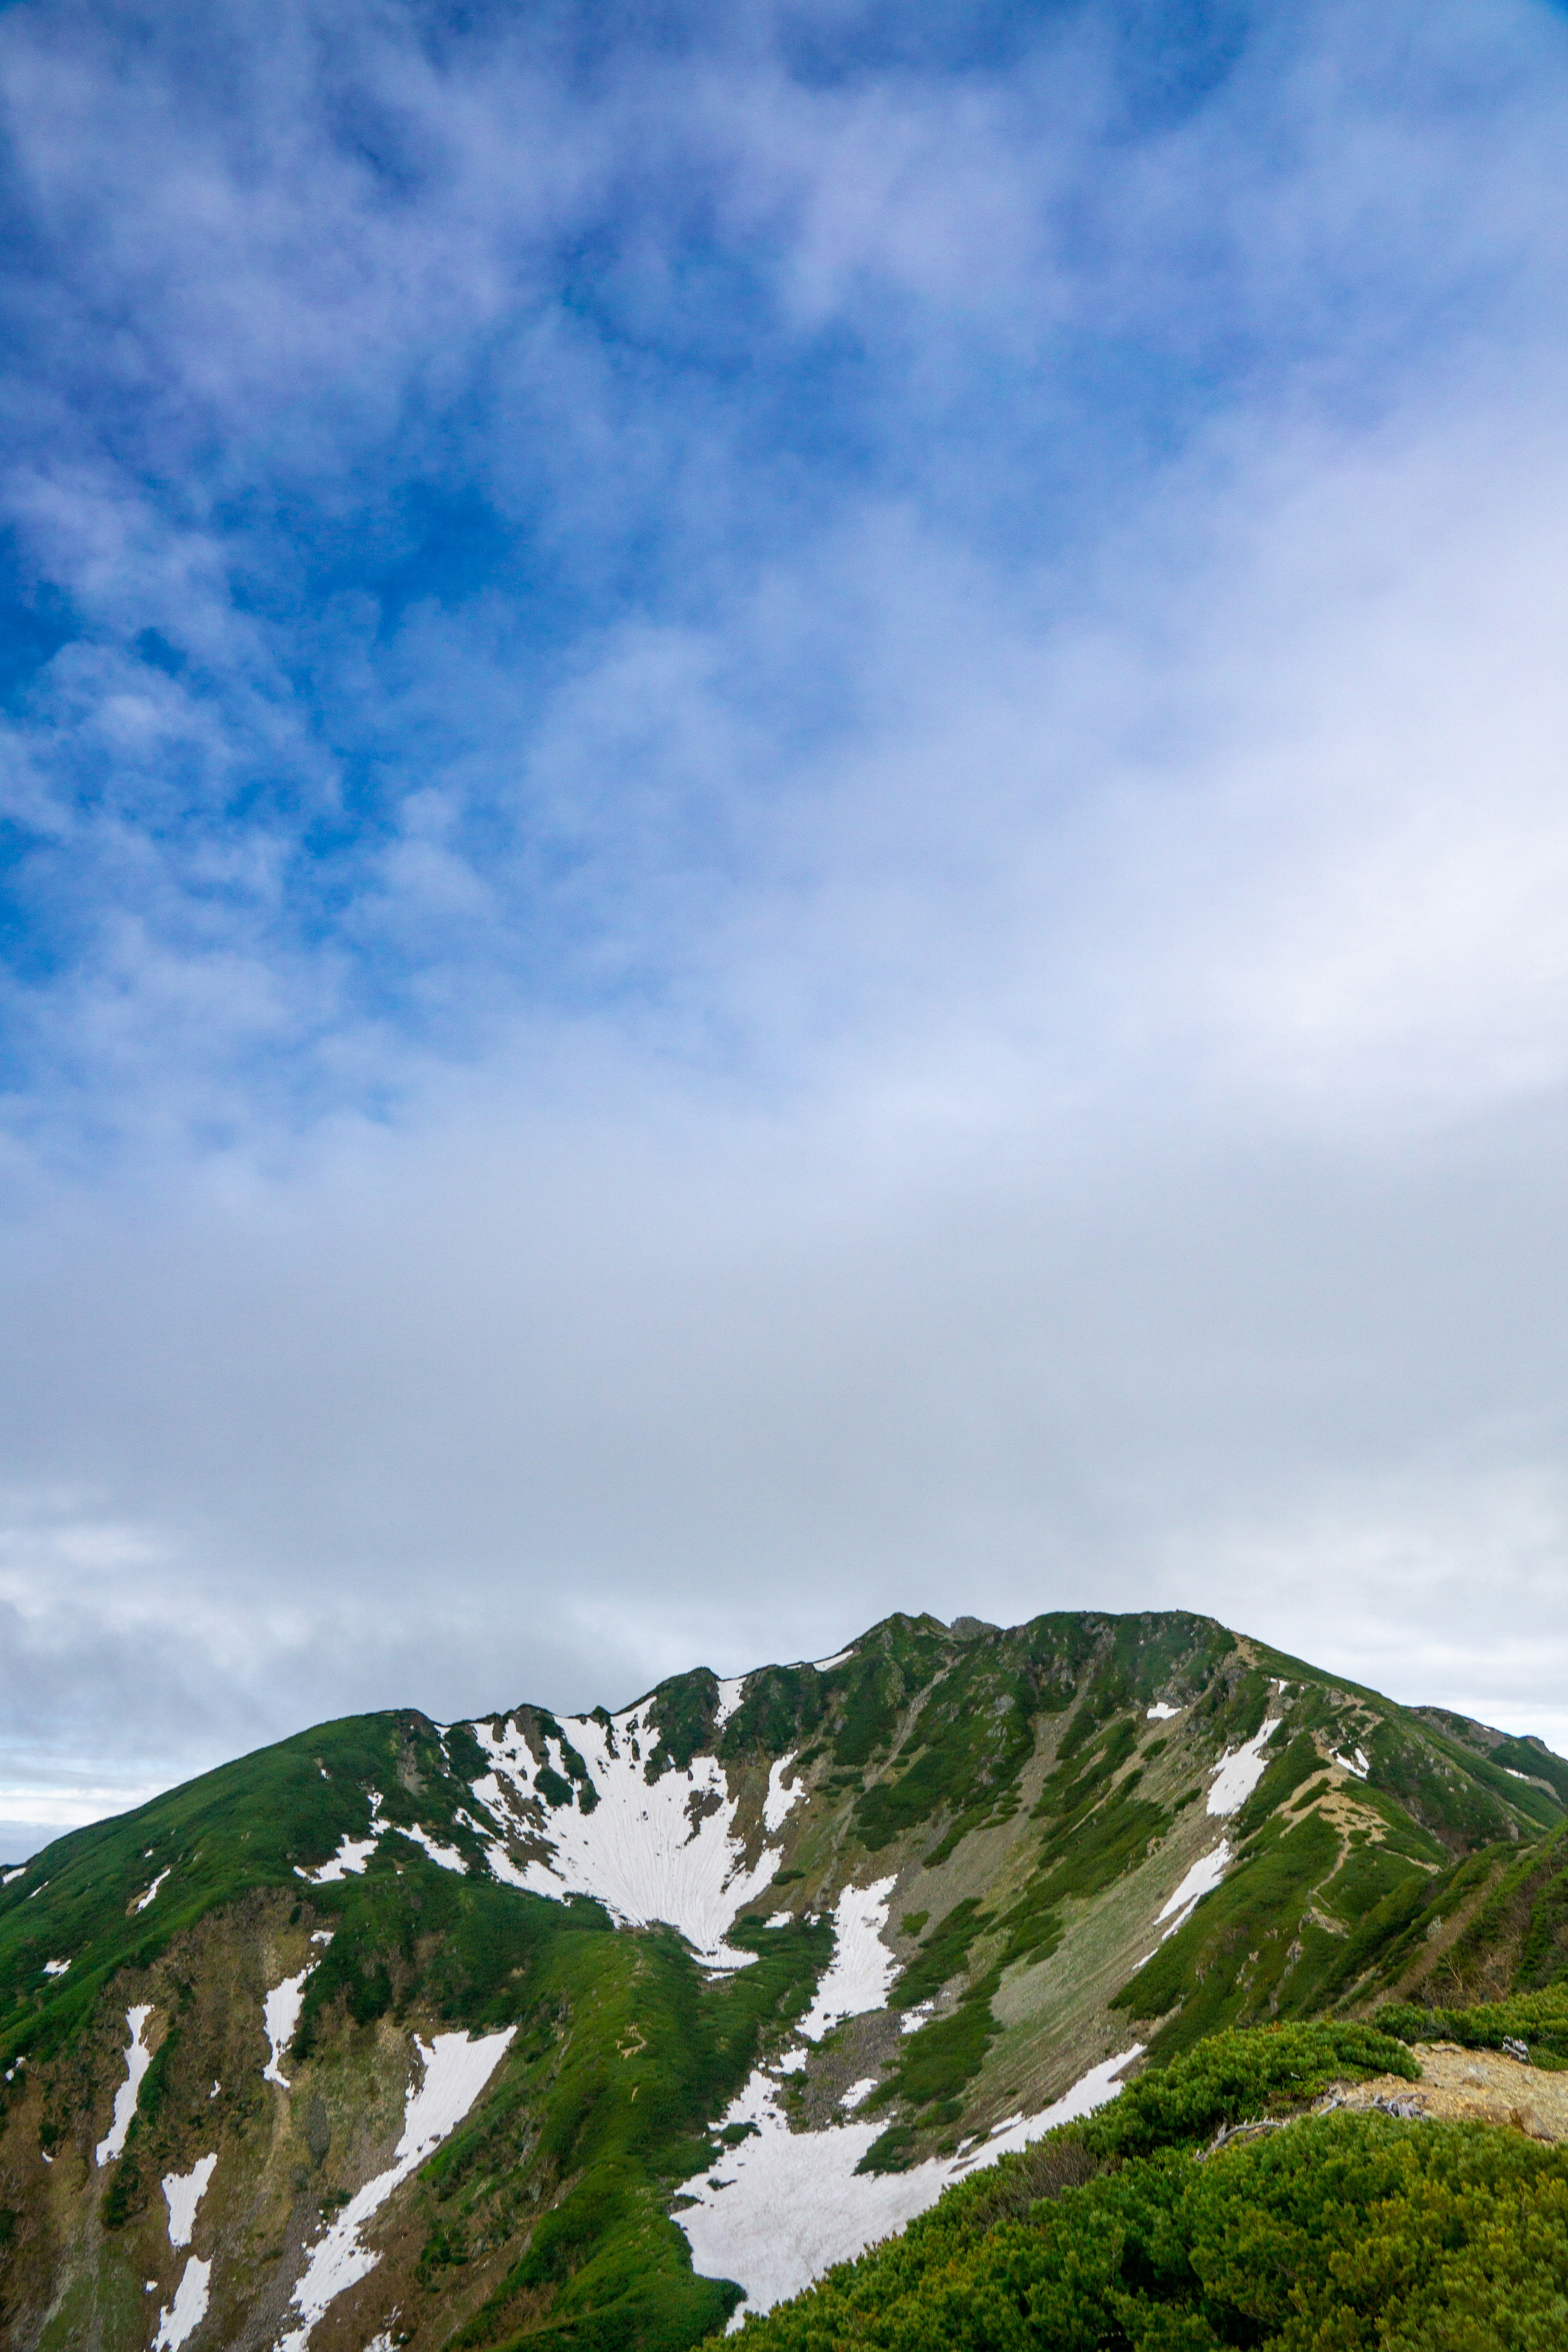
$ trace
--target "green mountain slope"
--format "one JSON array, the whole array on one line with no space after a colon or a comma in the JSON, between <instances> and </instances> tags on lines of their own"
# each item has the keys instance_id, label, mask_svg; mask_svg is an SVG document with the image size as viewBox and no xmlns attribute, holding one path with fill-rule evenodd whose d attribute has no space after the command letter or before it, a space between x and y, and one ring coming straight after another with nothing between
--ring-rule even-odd
<instances>
[{"instance_id":1,"label":"green mountain slope","mask_svg":"<svg viewBox=\"0 0 1568 2352\"><path fill-rule=\"evenodd\" d=\"M1434 1710L1406 1710L1194 1615L1050 1614L1012 1630L895 1616L824 1664L771 1667L725 1684L700 1668L620 1712L563 1721L532 1706L444 1727L410 1710L324 1725L52 1845L0 1887L0 2332L15 2347L290 2347L688 2346L722 2324L746 2290L753 2308L932 2201L954 2170L1017 2138L1074 2084L1165 2067L1222 2028L1547 1994L1568 1965L1568 1767L1543 1748ZM791 2215L814 2181L852 2240ZM798 2243L795 2275L765 2282L768 2235Z\"/></svg>"}]
</instances>

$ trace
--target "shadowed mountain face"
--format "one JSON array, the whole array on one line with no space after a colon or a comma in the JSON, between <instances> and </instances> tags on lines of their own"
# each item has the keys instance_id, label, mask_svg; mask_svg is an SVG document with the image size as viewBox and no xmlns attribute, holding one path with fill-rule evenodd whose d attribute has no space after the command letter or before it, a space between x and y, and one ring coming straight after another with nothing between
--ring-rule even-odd
<instances>
[{"instance_id":1,"label":"shadowed mountain face","mask_svg":"<svg viewBox=\"0 0 1568 2352\"><path fill-rule=\"evenodd\" d=\"M682 2346L779 2298L930 2205L945 2186L1223 2026L1538 1991L1568 1969L1568 1766L1544 1748L1434 1709L1404 1709L1197 1616L1051 1614L1014 1629L894 1616L837 1658L721 1681L700 1668L622 1711L560 1720L536 1706L442 1727L410 1711L325 1724L49 1847L0 1886L0 2331L9 2347L389 2352L394 2346Z\"/></svg>"}]
</instances>

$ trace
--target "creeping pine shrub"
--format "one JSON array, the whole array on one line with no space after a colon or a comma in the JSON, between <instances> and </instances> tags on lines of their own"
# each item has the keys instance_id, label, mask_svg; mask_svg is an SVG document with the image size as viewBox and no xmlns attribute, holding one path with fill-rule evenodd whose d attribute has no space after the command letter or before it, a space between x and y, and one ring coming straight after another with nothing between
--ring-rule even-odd
<instances>
[{"instance_id":1,"label":"creeping pine shrub","mask_svg":"<svg viewBox=\"0 0 1568 2352\"><path fill-rule=\"evenodd\" d=\"M1256 2352L1556 2352L1568 2315L1568 2152L1510 2131L1340 2113L1305 2120L1200 2160L1173 2148L1121 2164L1016 2213L975 2202L965 2218L940 2205L895 2239L742 2331L756 2352L1182 2352L1249 2347Z\"/></svg>"},{"instance_id":2,"label":"creeping pine shrub","mask_svg":"<svg viewBox=\"0 0 1568 2352\"><path fill-rule=\"evenodd\" d=\"M1378 2009L1373 2023L1382 2032L1410 2043L1444 2040L1476 2048L1500 2048L1505 2038L1521 2040L1528 2046L1533 2058L1568 2064L1568 1988L1559 1986L1543 1992L1521 1994L1500 2003L1453 2009L1424 2009L1409 2003L1388 2003Z\"/></svg>"},{"instance_id":3,"label":"creeping pine shrub","mask_svg":"<svg viewBox=\"0 0 1568 2352\"><path fill-rule=\"evenodd\" d=\"M1199 2145L1222 2127L1309 2104L1335 2081L1390 2073L1418 2080L1421 2069L1401 2042L1362 2023L1296 2023L1264 2029L1229 2031L1210 2036L1163 2068L1145 2073L1083 2127L1086 2144L1101 2156L1142 2157L1159 2148Z\"/></svg>"},{"instance_id":4,"label":"creeping pine shrub","mask_svg":"<svg viewBox=\"0 0 1568 2352\"><path fill-rule=\"evenodd\" d=\"M910 2352L1195 2352L1218 2345L1289 2346L1289 2352L1383 2352L1376 2335L1271 2336L1252 2324L1239 2284L1228 2307L1207 2295L1205 2265L1254 2228L1242 2193L1215 2207L1206 2181L1233 2179L1237 2155L1363 2117L1328 2117L1204 2155L1222 2126L1301 2110L1333 2082L1390 2072L1414 2079L1420 2070L1403 2045L1361 2024L1313 2023L1223 2032L1139 2079L1087 2122L1069 2125L957 2185L899 2239L834 2272L794 2303L745 2327L758 2352L829 2352L862 2345ZM1311 2164L1279 2194L1310 2216L1315 2191ZM1273 2223L1257 2219L1258 2245L1270 2244ZM1293 2225L1302 2236L1317 2225L1309 2217ZM1323 2142L1323 2161L1342 2144Z\"/></svg>"}]
</instances>

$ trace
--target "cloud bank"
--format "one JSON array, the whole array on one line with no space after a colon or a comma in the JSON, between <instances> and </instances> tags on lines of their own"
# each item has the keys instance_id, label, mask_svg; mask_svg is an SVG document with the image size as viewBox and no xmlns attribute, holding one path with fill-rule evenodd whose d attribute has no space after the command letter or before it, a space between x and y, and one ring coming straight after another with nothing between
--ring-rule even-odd
<instances>
[{"instance_id":1,"label":"cloud bank","mask_svg":"<svg viewBox=\"0 0 1568 2352\"><path fill-rule=\"evenodd\" d=\"M824 5L704 11L18 7L0 20L0 96L12 142L4 530L0 1485L0 1842L16 1845L245 1745L355 1706L618 1702L674 1667L825 1653L894 1606L1016 1619L1048 1606L1198 1606L1386 1688L1566 1739L1562 1218L1565 1059L1563 205L1553 164L1568 84L1568 32L1546 7L1242 8L921 12Z\"/></svg>"}]
</instances>

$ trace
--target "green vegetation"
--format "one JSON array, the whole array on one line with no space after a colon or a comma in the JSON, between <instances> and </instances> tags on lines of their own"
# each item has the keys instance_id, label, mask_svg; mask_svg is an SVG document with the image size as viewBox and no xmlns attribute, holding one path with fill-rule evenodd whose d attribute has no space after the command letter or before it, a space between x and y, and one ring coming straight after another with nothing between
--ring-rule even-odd
<instances>
[{"instance_id":1,"label":"green vegetation","mask_svg":"<svg viewBox=\"0 0 1568 2352\"><path fill-rule=\"evenodd\" d=\"M532 2220L527 2248L452 2341L454 2347L684 2346L723 2321L737 2297L732 2287L693 2275L687 2242L665 2212L672 2190L718 2156L708 2123L744 2081L765 2030L783 2031L805 2007L831 1945L826 1927L737 1927L735 1940L759 1956L754 1966L708 1982L673 1933L662 1930L630 1936L596 1931L584 1916L579 1931L555 1937L529 1974L530 2013L498 2087L421 2175L432 2216L425 2275L429 2293L441 2292L454 2265L507 2243Z\"/></svg>"},{"instance_id":2,"label":"green vegetation","mask_svg":"<svg viewBox=\"0 0 1568 2352\"><path fill-rule=\"evenodd\" d=\"M1423 2009L1409 2003L1389 2003L1377 2010L1374 2021L1378 2030L1408 2043L1446 2040L1474 2048L1500 2048L1508 2037L1525 2042L1536 2064L1568 2066L1568 1986L1546 1992L1522 1993L1500 2002L1452 2009Z\"/></svg>"},{"instance_id":3,"label":"green vegetation","mask_svg":"<svg viewBox=\"0 0 1568 2352\"><path fill-rule=\"evenodd\" d=\"M1380 2115L1300 2115L1329 2083L1383 2071L1415 2072L1395 2043L1364 2028L1295 2027L1223 2035L1136 2084L1088 2124L1068 2126L953 2189L906 2231L742 2331L758 2352L835 2352L859 2345L898 2352L1195 2352L1242 2346L1275 2352L1540 2352L1561 2342L1568 2277L1568 2153L1489 2127L1402 2123ZM1217 2135L1240 2124L1245 2135L1215 2149Z\"/></svg>"}]
</instances>

